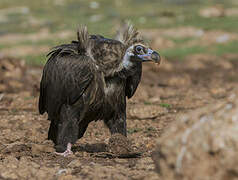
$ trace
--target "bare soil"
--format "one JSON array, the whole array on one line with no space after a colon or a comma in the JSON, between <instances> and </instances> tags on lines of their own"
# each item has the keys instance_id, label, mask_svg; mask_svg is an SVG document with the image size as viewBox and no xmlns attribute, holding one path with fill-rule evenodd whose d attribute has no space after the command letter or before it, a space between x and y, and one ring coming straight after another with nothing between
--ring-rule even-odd
<instances>
[{"instance_id":1,"label":"bare soil","mask_svg":"<svg viewBox=\"0 0 238 180\"><path fill-rule=\"evenodd\" d=\"M111 138L108 130L102 122L94 122L90 124L83 138L77 141L73 148L74 154L67 157L62 157L54 154L53 142L47 140L47 133L49 126L49 122L46 115L40 116L37 109L39 90L39 82L41 77L42 67L29 67L19 60L8 58L0 58L0 65L0 179L159 179L151 155L155 148L156 142L166 130L170 124L175 123L179 115L189 113L199 108L225 101L238 84L238 78L237 74L238 64L237 57L233 56L219 57L203 55L194 55L184 61L169 61L164 59L159 68L152 64L144 64L142 81L134 97L128 101L128 139L124 139L118 135Z\"/></svg>"}]
</instances>

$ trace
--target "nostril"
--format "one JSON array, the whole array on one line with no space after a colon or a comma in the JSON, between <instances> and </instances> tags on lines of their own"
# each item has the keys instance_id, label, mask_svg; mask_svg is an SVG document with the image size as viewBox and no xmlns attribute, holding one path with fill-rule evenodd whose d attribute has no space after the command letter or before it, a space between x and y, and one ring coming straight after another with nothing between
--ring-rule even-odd
<instances>
[{"instance_id":1,"label":"nostril","mask_svg":"<svg viewBox=\"0 0 238 180\"><path fill-rule=\"evenodd\" d=\"M153 52L151 56L152 59L156 61L159 61L160 59L160 57L158 53L157 52Z\"/></svg>"}]
</instances>

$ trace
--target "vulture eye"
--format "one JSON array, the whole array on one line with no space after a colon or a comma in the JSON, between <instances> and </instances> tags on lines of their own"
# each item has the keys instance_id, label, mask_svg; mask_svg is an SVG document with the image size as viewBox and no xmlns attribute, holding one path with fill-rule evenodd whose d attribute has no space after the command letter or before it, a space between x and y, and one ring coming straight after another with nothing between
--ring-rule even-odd
<instances>
[{"instance_id":1,"label":"vulture eye","mask_svg":"<svg viewBox=\"0 0 238 180\"><path fill-rule=\"evenodd\" d=\"M136 45L136 49L135 47L137 53L142 54L144 54L143 49L143 47L139 45L137 47Z\"/></svg>"}]
</instances>

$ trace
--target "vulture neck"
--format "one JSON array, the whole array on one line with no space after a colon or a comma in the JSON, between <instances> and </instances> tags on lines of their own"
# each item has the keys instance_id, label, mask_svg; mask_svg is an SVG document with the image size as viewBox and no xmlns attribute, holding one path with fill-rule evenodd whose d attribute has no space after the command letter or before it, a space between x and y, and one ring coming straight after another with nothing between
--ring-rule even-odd
<instances>
[{"instance_id":1,"label":"vulture neck","mask_svg":"<svg viewBox=\"0 0 238 180\"><path fill-rule=\"evenodd\" d=\"M97 64L97 65L102 72L104 73L104 77L113 77L118 76L121 78L125 79L130 76L132 76L139 72L139 74L142 70L142 61L138 60L132 53L128 52L126 52L123 58L118 60L111 63L104 64L99 61Z\"/></svg>"},{"instance_id":2,"label":"vulture neck","mask_svg":"<svg viewBox=\"0 0 238 180\"><path fill-rule=\"evenodd\" d=\"M127 77L135 75L137 73L142 71L142 62L138 60L133 56L129 53L126 53L121 64L120 63L120 68L119 68L120 70L118 72L119 76L123 78L127 78Z\"/></svg>"}]
</instances>

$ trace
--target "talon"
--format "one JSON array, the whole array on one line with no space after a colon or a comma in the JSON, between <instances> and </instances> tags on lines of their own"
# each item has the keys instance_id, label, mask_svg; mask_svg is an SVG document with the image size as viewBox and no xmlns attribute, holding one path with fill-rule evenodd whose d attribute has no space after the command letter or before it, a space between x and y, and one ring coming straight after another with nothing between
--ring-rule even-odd
<instances>
[{"instance_id":1,"label":"talon","mask_svg":"<svg viewBox=\"0 0 238 180\"><path fill-rule=\"evenodd\" d=\"M70 143L68 143L67 146L67 148L65 152L61 153L55 152L55 154L60 155L65 157L74 153L71 151L72 144Z\"/></svg>"},{"instance_id":2,"label":"talon","mask_svg":"<svg viewBox=\"0 0 238 180\"><path fill-rule=\"evenodd\" d=\"M60 155L65 157L74 153L71 151L66 150L65 152L61 153L55 152L55 154Z\"/></svg>"}]
</instances>

